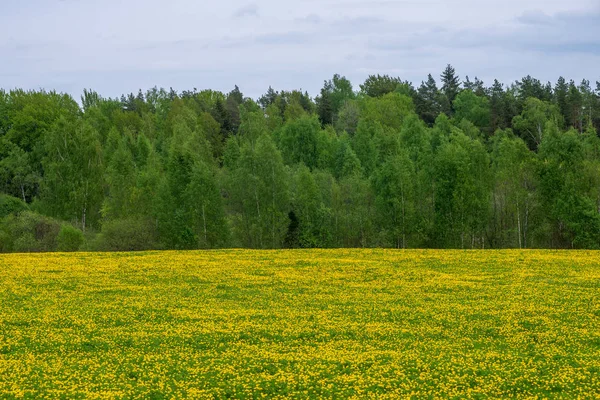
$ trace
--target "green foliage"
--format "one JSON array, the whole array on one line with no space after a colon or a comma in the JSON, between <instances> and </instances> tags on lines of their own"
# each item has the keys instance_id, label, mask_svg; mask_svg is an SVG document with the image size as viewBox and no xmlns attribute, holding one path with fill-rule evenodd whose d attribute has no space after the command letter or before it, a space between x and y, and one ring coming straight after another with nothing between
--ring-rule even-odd
<instances>
[{"instance_id":1,"label":"green foliage","mask_svg":"<svg viewBox=\"0 0 600 400\"><path fill-rule=\"evenodd\" d=\"M35 171L31 154L27 152L20 147L5 138L0 137L0 178L5 183L1 186L9 194L20 198L24 203L35 194L36 184L39 180L38 174Z\"/></svg>"},{"instance_id":2,"label":"green foliage","mask_svg":"<svg viewBox=\"0 0 600 400\"><path fill-rule=\"evenodd\" d=\"M399 131L405 117L414 111L413 100L409 97L395 92L389 93L380 98L364 98L361 102L361 117L370 123L378 122L383 125L395 130Z\"/></svg>"},{"instance_id":3,"label":"green foliage","mask_svg":"<svg viewBox=\"0 0 600 400\"><path fill-rule=\"evenodd\" d=\"M489 212L489 157L483 146L479 141L468 138L463 132L458 131L452 133L448 141L441 145L435 161L435 227L434 231L435 247L463 247L483 246L485 227Z\"/></svg>"},{"instance_id":4,"label":"green foliage","mask_svg":"<svg viewBox=\"0 0 600 400\"><path fill-rule=\"evenodd\" d=\"M380 97L389 93L397 91L399 88L404 88L404 86L411 87L410 82L404 82L399 78L395 77L391 77L388 75L378 75L370 75L364 83L360 85L361 91L364 94L371 97Z\"/></svg>"},{"instance_id":5,"label":"green foliage","mask_svg":"<svg viewBox=\"0 0 600 400\"><path fill-rule=\"evenodd\" d=\"M334 212L334 219L336 222L336 235L339 239L337 245L341 247L366 247L373 246L374 233L375 229L375 218L374 195L370 182L359 173L357 172L339 178L339 191L335 193Z\"/></svg>"},{"instance_id":6,"label":"green foliage","mask_svg":"<svg viewBox=\"0 0 600 400\"><path fill-rule=\"evenodd\" d=\"M600 218L598 198L589 194L596 194L593 186L588 185L594 182L587 179L584 166L585 155L579 134L573 130L562 134L554 123L548 122L545 129L544 139L540 146L540 156L542 161L539 168L540 182L540 194L544 205L548 212L546 216L552 228L551 246L595 248L600 246Z\"/></svg>"},{"instance_id":7,"label":"green foliage","mask_svg":"<svg viewBox=\"0 0 600 400\"><path fill-rule=\"evenodd\" d=\"M336 130L341 133L341 132L345 132L351 135L354 135L358 125L361 113L360 105L357 100L353 100L345 102L338 114L338 117L336 123Z\"/></svg>"},{"instance_id":8,"label":"green foliage","mask_svg":"<svg viewBox=\"0 0 600 400\"><path fill-rule=\"evenodd\" d=\"M234 244L246 247L261 248L277 248L282 247L289 224L289 210L288 173L284 165L282 156L271 137L265 134L259 137L254 147L248 142L244 142L241 147L238 162L228 171L227 194L231 222L233 226Z\"/></svg>"},{"instance_id":9,"label":"green foliage","mask_svg":"<svg viewBox=\"0 0 600 400\"><path fill-rule=\"evenodd\" d=\"M160 248L154 221L142 218L130 218L126 219L113 220L104 222L102 226L102 230L91 244L91 250L98 251L140 251Z\"/></svg>"},{"instance_id":10,"label":"green foliage","mask_svg":"<svg viewBox=\"0 0 600 400\"><path fill-rule=\"evenodd\" d=\"M530 146L530 148L535 149L539 146L543 139L544 131L546 124L550 121L558 125L562 123L558 108L550 103L535 98L530 97L525 102L522 113L513 119L513 125L515 130Z\"/></svg>"},{"instance_id":11,"label":"green foliage","mask_svg":"<svg viewBox=\"0 0 600 400\"><path fill-rule=\"evenodd\" d=\"M102 149L98 134L89 123L77 122L61 117L48 132L45 139L46 153L43 163L45 174L42 184L42 190L41 199L43 203L43 208L49 215L66 220L78 222L84 231L89 226L93 226L99 221L103 187Z\"/></svg>"},{"instance_id":12,"label":"green foliage","mask_svg":"<svg viewBox=\"0 0 600 400\"><path fill-rule=\"evenodd\" d=\"M21 212L29 209L28 205L20 199L7 195L0 193L0 219L1 219L12 214L17 214Z\"/></svg>"},{"instance_id":13,"label":"green foliage","mask_svg":"<svg viewBox=\"0 0 600 400\"><path fill-rule=\"evenodd\" d=\"M377 192L378 222L381 227L385 245L400 248L407 248L411 234L415 232L415 190L416 174L414 165L407 152L403 151L399 154L388 159L377 172L374 179L374 184Z\"/></svg>"},{"instance_id":14,"label":"green foliage","mask_svg":"<svg viewBox=\"0 0 600 400\"><path fill-rule=\"evenodd\" d=\"M114 152L111 157L105 175L107 184L109 188L109 194L105 198L102 210L102 213L105 218L121 218L132 213L136 206L133 202L132 193L135 186L136 172L136 165L130 150L126 142L125 138L123 138Z\"/></svg>"},{"instance_id":15,"label":"green foliage","mask_svg":"<svg viewBox=\"0 0 600 400\"><path fill-rule=\"evenodd\" d=\"M411 160L419 166L424 167L431 155L431 134L424 124L415 113L411 113L405 120L401 129L400 140L403 148L407 150Z\"/></svg>"},{"instance_id":16,"label":"green foliage","mask_svg":"<svg viewBox=\"0 0 600 400\"><path fill-rule=\"evenodd\" d=\"M471 122L480 129L486 129L490 124L490 108L488 99L485 97L478 96L470 90L464 90L457 95L453 104L455 112L454 117L458 120L466 119Z\"/></svg>"},{"instance_id":17,"label":"green foliage","mask_svg":"<svg viewBox=\"0 0 600 400\"><path fill-rule=\"evenodd\" d=\"M298 246L305 248L325 247L330 245L325 218L327 214L321 196L319 188L313 175L306 166L300 165L294 176L293 198L292 200L294 216L298 221Z\"/></svg>"},{"instance_id":18,"label":"green foliage","mask_svg":"<svg viewBox=\"0 0 600 400\"><path fill-rule=\"evenodd\" d=\"M358 174L362 174L362 169L360 160L352 148L348 136L342 136L339 141L335 156L335 163L334 174L339 179Z\"/></svg>"},{"instance_id":19,"label":"green foliage","mask_svg":"<svg viewBox=\"0 0 600 400\"><path fill-rule=\"evenodd\" d=\"M58 237L61 227L60 222L48 217L29 211L24 211L19 214L12 214L1 220L0 227L1 234L0 236L2 252L45 252L56 251L58 247Z\"/></svg>"},{"instance_id":20,"label":"green foliage","mask_svg":"<svg viewBox=\"0 0 600 400\"><path fill-rule=\"evenodd\" d=\"M358 125L357 131L352 139L352 149L357 156L363 168L366 175L370 176L373 172L378 162L379 155L376 144L376 140L384 135L381 133L382 127L378 124L370 124L365 120L361 120Z\"/></svg>"},{"instance_id":21,"label":"green foliage","mask_svg":"<svg viewBox=\"0 0 600 400\"><path fill-rule=\"evenodd\" d=\"M535 235L533 227L540 226L539 215L539 203L535 189L538 183L536 172L535 155L530 152L525 142L510 131L497 131L493 141L492 159L493 161L492 170L496 178L493 191L494 205L494 214L498 215L489 228L491 232L489 245L496 246L503 244L513 247L524 248L531 247L535 244L533 239Z\"/></svg>"},{"instance_id":22,"label":"green foliage","mask_svg":"<svg viewBox=\"0 0 600 400\"><path fill-rule=\"evenodd\" d=\"M279 135L279 146L282 152L284 159L287 164L303 163L310 168L314 168L317 166L318 156L317 151L320 128L319 122L316 117L310 117L306 116L290 122L285 125Z\"/></svg>"},{"instance_id":23,"label":"green foliage","mask_svg":"<svg viewBox=\"0 0 600 400\"><path fill-rule=\"evenodd\" d=\"M438 116L443 110L444 102L442 95L438 89L436 81L430 73L427 80L428 81L422 83L418 89L415 99L415 110L421 119L429 125L432 125Z\"/></svg>"},{"instance_id":24,"label":"green foliage","mask_svg":"<svg viewBox=\"0 0 600 400\"><path fill-rule=\"evenodd\" d=\"M321 90L320 96L315 99L318 117L323 126L336 123L336 117L344 104L348 101L354 99L355 95L352 88L352 85L348 79L337 74L331 79L333 80L325 81L324 86Z\"/></svg>"},{"instance_id":25,"label":"green foliage","mask_svg":"<svg viewBox=\"0 0 600 400\"><path fill-rule=\"evenodd\" d=\"M184 201L194 234L197 238L198 248L216 248L225 246L228 241L229 233L225 218L222 198L217 184L217 180L212 169L202 162L197 162L192 168L190 181L186 188L184 195Z\"/></svg>"},{"instance_id":26,"label":"green foliage","mask_svg":"<svg viewBox=\"0 0 600 400\"><path fill-rule=\"evenodd\" d=\"M181 249L244 247L256 248L371 246L408 247L513 247L600 248L600 87L584 79L580 84L560 78L554 87L530 76L506 86L495 80L489 88L479 79L461 78L450 65L446 66L439 88L431 73L416 91L412 84L386 75L370 75L356 94L349 80L337 74L326 82L314 102L307 92L269 89L257 102L245 97L237 86L227 94L212 90L178 92L156 88L112 100L85 89L79 107L70 96L44 91L0 91L0 246L2 251L78 250L79 232L60 227L76 226L87 239L83 248L117 250L160 248Z\"/></svg>"},{"instance_id":27,"label":"green foliage","mask_svg":"<svg viewBox=\"0 0 600 400\"><path fill-rule=\"evenodd\" d=\"M71 252L78 251L82 246L84 242L84 237L83 232L76 228L72 226L64 223L61 227L57 237L57 251L64 252Z\"/></svg>"},{"instance_id":28,"label":"green foliage","mask_svg":"<svg viewBox=\"0 0 600 400\"><path fill-rule=\"evenodd\" d=\"M449 63L446 68L443 72L441 76L442 87L441 89L446 98L447 104L452 105L458 94L460 90L460 84L461 86L460 78L456 74L455 70Z\"/></svg>"}]
</instances>

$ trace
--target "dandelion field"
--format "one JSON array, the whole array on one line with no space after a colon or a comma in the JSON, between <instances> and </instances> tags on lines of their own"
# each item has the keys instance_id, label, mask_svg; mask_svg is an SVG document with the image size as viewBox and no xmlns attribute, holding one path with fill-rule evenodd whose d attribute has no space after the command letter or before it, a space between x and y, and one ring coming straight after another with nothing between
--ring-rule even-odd
<instances>
[{"instance_id":1,"label":"dandelion field","mask_svg":"<svg viewBox=\"0 0 600 400\"><path fill-rule=\"evenodd\" d=\"M0 399L25 398L324 398L497 398L600 397L600 253L547 251L323 250L267 251L230 250L201 252L0 255Z\"/></svg>"}]
</instances>

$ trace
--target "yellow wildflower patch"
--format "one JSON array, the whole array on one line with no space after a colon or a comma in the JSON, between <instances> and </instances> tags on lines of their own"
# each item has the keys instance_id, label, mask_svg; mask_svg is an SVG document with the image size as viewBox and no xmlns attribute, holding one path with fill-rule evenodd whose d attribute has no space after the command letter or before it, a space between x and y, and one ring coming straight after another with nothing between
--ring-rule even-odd
<instances>
[{"instance_id":1,"label":"yellow wildflower patch","mask_svg":"<svg viewBox=\"0 0 600 400\"><path fill-rule=\"evenodd\" d=\"M495 398L600 397L600 253L589 251L441 251L342 250L159 252L137 253L0 255L0 398L364 398Z\"/></svg>"}]
</instances>

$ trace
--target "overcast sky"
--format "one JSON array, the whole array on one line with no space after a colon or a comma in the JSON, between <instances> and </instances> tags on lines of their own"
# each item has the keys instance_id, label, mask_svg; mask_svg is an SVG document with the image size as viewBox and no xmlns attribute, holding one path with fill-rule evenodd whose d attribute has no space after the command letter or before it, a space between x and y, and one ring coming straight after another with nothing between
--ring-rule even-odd
<instances>
[{"instance_id":1,"label":"overcast sky","mask_svg":"<svg viewBox=\"0 0 600 400\"><path fill-rule=\"evenodd\" d=\"M560 74L567 78L600 80L600 0L399 0L377 1L338 0L304 0L291 2L280 0L219 0L0 0L0 88L53 89L70 93L78 100L83 88L91 88L109 97L157 86L179 90L211 88L228 92L236 83L246 95L256 98L271 85L276 89L303 89L315 96L325 80L337 73L347 76L356 87L370 74L390 74L419 84L431 72L437 80L446 63L452 63L460 75L478 76L488 84L495 78L507 83L528 74L553 83Z\"/></svg>"}]
</instances>

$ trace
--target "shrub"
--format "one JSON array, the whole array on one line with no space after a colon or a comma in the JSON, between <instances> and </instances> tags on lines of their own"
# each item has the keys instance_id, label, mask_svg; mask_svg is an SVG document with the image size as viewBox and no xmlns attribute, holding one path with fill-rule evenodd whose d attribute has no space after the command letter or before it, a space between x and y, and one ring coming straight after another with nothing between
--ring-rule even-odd
<instances>
[{"instance_id":1,"label":"shrub","mask_svg":"<svg viewBox=\"0 0 600 400\"><path fill-rule=\"evenodd\" d=\"M0 227L0 247L3 252L42 252L55 251L57 247L57 239L61 226L60 222L48 217L29 211L24 211L18 214L11 214L1 220Z\"/></svg>"},{"instance_id":2,"label":"shrub","mask_svg":"<svg viewBox=\"0 0 600 400\"><path fill-rule=\"evenodd\" d=\"M84 237L83 232L76 228L67 224L62 225L57 238L57 250L61 252L69 252L78 251L84 243Z\"/></svg>"},{"instance_id":3,"label":"shrub","mask_svg":"<svg viewBox=\"0 0 600 400\"><path fill-rule=\"evenodd\" d=\"M137 251L155 249L159 248L156 238L156 231L154 225L151 220L131 218L127 219L108 221L104 222L101 232L97 237L96 241L92 249L103 251Z\"/></svg>"},{"instance_id":4,"label":"shrub","mask_svg":"<svg viewBox=\"0 0 600 400\"><path fill-rule=\"evenodd\" d=\"M27 204L20 199L8 195L0 194L0 219L13 214L17 214L28 209Z\"/></svg>"},{"instance_id":5,"label":"shrub","mask_svg":"<svg viewBox=\"0 0 600 400\"><path fill-rule=\"evenodd\" d=\"M12 251L13 241L8 232L7 232L1 229L4 227L0 225L0 253L4 253Z\"/></svg>"},{"instance_id":6,"label":"shrub","mask_svg":"<svg viewBox=\"0 0 600 400\"><path fill-rule=\"evenodd\" d=\"M33 234L29 232L26 232L14 240L13 245L13 251L18 253L37 252L41 251L40 243L36 240Z\"/></svg>"}]
</instances>

